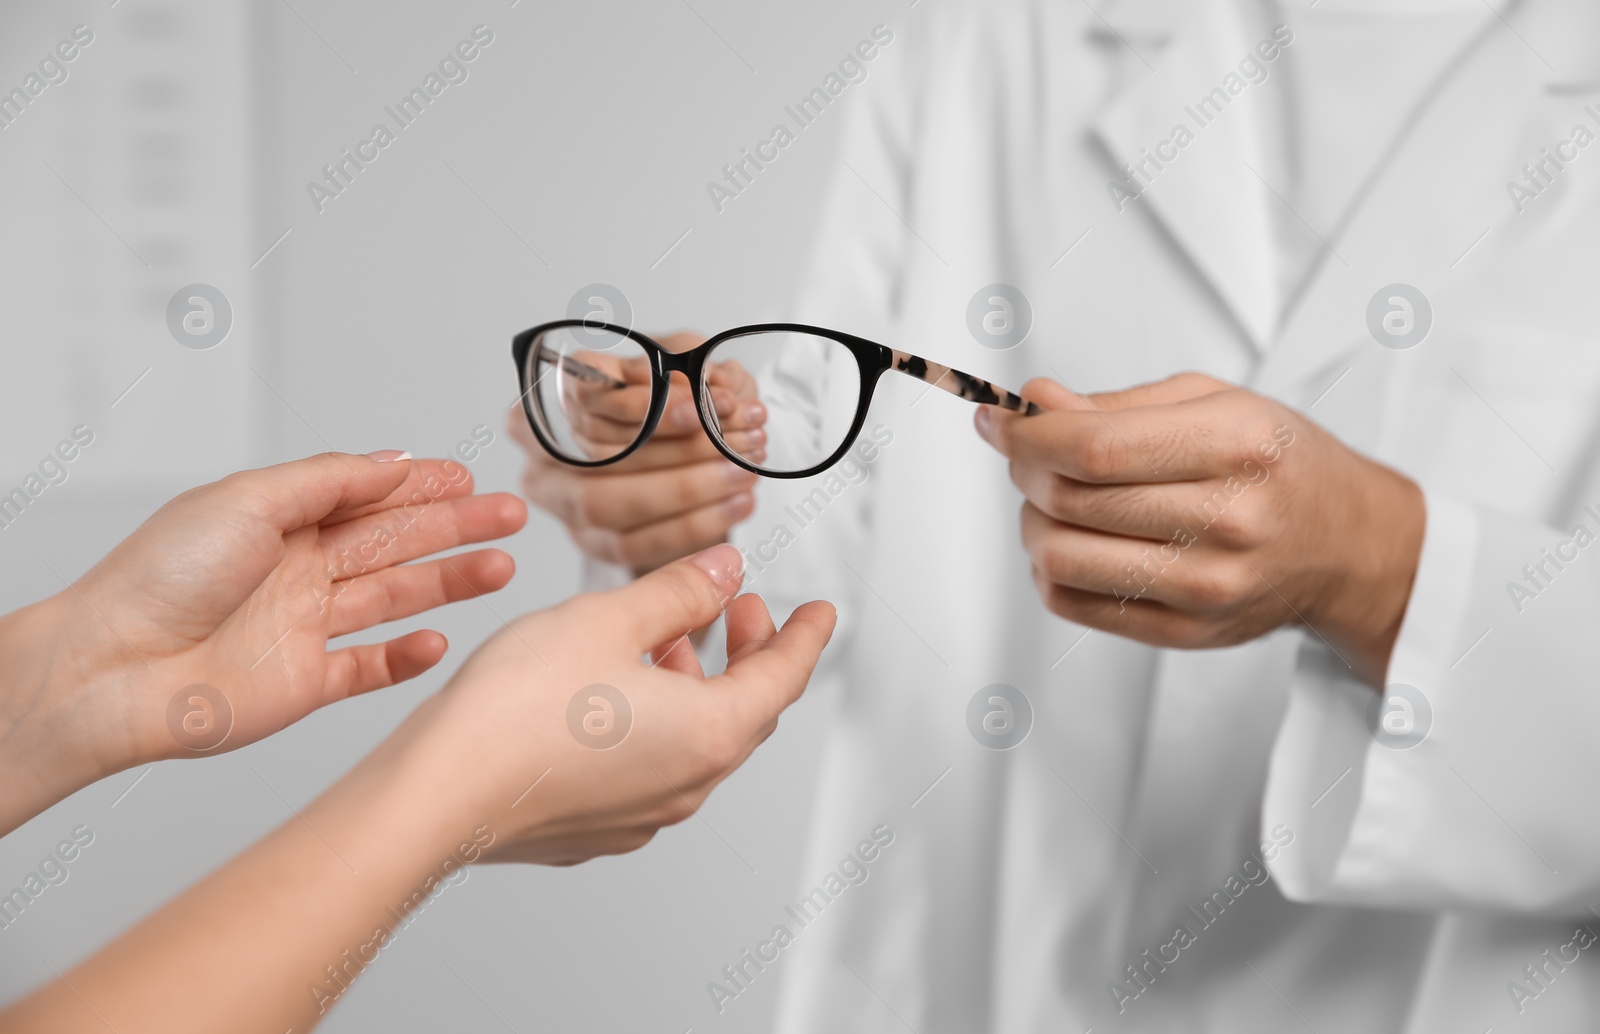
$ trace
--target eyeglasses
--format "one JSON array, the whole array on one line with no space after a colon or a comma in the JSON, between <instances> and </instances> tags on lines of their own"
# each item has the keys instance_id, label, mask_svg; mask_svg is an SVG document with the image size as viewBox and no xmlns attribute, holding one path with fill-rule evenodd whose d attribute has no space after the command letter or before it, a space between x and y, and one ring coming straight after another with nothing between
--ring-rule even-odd
<instances>
[{"instance_id":1,"label":"eyeglasses","mask_svg":"<svg viewBox=\"0 0 1600 1034\"><path fill-rule=\"evenodd\" d=\"M642 446L657 428L674 388L670 374L680 372L687 378L700 423L717 449L739 467L773 478L800 478L818 474L842 458L861 432L877 381L885 371L896 370L971 401L1028 414L1040 412L1037 406L980 378L859 337L807 325L783 323L750 325L724 331L691 350L675 353L632 329L593 321L570 319L538 325L517 335L513 343L526 415L539 442L554 458L579 467L596 467L618 462Z\"/></svg>"}]
</instances>

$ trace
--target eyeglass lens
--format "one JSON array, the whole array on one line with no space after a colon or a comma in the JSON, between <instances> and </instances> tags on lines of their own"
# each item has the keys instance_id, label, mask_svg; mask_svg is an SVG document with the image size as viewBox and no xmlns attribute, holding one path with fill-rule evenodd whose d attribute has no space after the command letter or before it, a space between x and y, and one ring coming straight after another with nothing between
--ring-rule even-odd
<instances>
[{"instance_id":1,"label":"eyeglass lens","mask_svg":"<svg viewBox=\"0 0 1600 1034\"><path fill-rule=\"evenodd\" d=\"M740 335L717 344L708 355L708 369L723 370L728 389L741 402L758 401L765 410L764 435L748 446L730 418L714 414L711 424L731 451L756 467L773 473L791 473L815 468L828 460L845 441L855 419L861 388L860 370L853 354L845 345L826 337L800 332L768 332Z\"/></svg>"},{"instance_id":2,"label":"eyeglass lens","mask_svg":"<svg viewBox=\"0 0 1600 1034\"><path fill-rule=\"evenodd\" d=\"M560 458L582 462L607 460L626 450L643 433L651 402L652 381L648 355L642 345L620 333L597 327L573 326L545 331L536 338L528 353L524 384L530 385L526 398L528 412Z\"/></svg>"},{"instance_id":3,"label":"eyeglass lens","mask_svg":"<svg viewBox=\"0 0 1600 1034\"><path fill-rule=\"evenodd\" d=\"M859 367L852 352L837 340L809 333L768 331L745 334L719 343L707 356L700 404L711 430L728 450L756 468L773 473L795 473L826 463L845 441L854 422L861 391ZM644 347L622 334L599 327L573 326L544 331L532 344L527 359L528 411L559 457L584 462L604 461L626 450L643 434L651 402L650 362Z\"/></svg>"}]
</instances>

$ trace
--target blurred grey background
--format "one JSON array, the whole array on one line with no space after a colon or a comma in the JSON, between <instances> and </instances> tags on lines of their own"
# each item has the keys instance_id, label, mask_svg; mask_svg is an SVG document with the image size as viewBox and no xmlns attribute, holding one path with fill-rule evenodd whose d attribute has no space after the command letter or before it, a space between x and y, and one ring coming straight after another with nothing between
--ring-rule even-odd
<instances>
[{"instance_id":1,"label":"blurred grey background","mask_svg":"<svg viewBox=\"0 0 1600 1034\"><path fill-rule=\"evenodd\" d=\"M394 448L441 456L486 424L496 440L472 466L482 488L515 490L520 457L502 429L517 390L508 341L518 329L564 315L575 290L598 281L622 290L641 329L717 328L785 314L825 184L836 170L837 104L719 215L705 189L878 23L910 29L917 4L828 0L800 6L713 0L593 0L585 3L281 0L109 0L0 6L0 91L11 91L80 25L94 37L30 103L0 109L0 494L16 487L75 425L89 424L95 442L0 535L0 605L8 610L60 590L171 495L234 470L322 451ZM780 733L687 824L666 831L642 853L565 870L483 867L441 896L339 1003L323 1030L757 1030L769 1027L777 979L758 983L721 1017L709 1008L705 984L766 931L796 888L826 701L808 698L790 712ZM272 739L226 756L136 769L84 790L0 841L0 888L18 881L72 827L87 823L96 836L69 876L0 935L0 994L8 1001L71 964L279 823L355 762L508 615L561 600L578 586L577 558L559 526L537 514L508 545L520 567L512 586L489 601L458 604L427 620L453 641L439 670L412 683L324 710ZM434 103L319 213L306 188L360 141L478 25L494 39ZM168 329L168 299L194 282L217 287L233 308L228 337L206 350L187 347ZM840 99L846 107L874 88L871 76Z\"/></svg>"}]
</instances>

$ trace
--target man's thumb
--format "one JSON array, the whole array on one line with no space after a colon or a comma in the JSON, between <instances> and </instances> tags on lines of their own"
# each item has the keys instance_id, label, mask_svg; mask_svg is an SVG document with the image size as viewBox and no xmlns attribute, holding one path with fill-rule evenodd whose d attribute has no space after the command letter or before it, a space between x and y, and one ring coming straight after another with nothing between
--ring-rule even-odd
<instances>
[{"instance_id":1,"label":"man's thumb","mask_svg":"<svg viewBox=\"0 0 1600 1034\"><path fill-rule=\"evenodd\" d=\"M1082 410L1094 408L1092 403L1059 382L1042 377L1032 379L1022 388L1021 395L1027 400L1033 402L1046 410Z\"/></svg>"}]
</instances>

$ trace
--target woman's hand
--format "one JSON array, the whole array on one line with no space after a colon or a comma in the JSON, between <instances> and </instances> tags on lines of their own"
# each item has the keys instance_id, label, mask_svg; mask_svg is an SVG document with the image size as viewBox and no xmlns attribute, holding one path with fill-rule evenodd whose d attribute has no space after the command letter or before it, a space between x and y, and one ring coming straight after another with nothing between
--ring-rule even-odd
<instances>
[{"instance_id":1,"label":"woman's hand","mask_svg":"<svg viewBox=\"0 0 1600 1034\"><path fill-rule=\"evenodd\" d=\"M1325 640L1364 679L1379 686L1406 608L1420 553L1425 518L1422 491L1401 474L1354 452L1300 413L1244 389L1193 373L1115 393L1082 397L1049 380L1032 381L1023 394L1053 412L1023 418L986 406L978 411L978 433L1011 460L1011 478L1027 498L1021 513L1022 534L1041 596L1051 611L1072 621L1155 645L1190 648L1225 646L1251 640L1285 624L1303 624Z\"/></svg>"},{"instance_id":2,"label":"woman's hand","mask_svg":"<svg viewBox=\"0 0 1600 1034\"><path fill-rule=\"evenodd\" d=\"M0 620L0 776L10 788L0 809L0 830L6 830L79 787L133 765L159 759L230 750L280 730L326 704L412 678L436 664L447 648L443 635L421 630L383 643L329 649L329 640L505 586L514 568L507 553L488 549L421 563L408 563L450 547L502 537L523 526L526 507L509 493L474 497L470 472L454 461L411 460L403 454L329 454L237 474L183 494L162 508L77 582L50 600Z\"/></svg>"},{"instance_id":3,"label":"woman's hand","mask_svg":"<svg viewBox=\"0 0 1600 1034\"><path fill-rule=\"evenodd\" d=\"M727 674L706 680L682 640L686 632L712 622L742 581L737 550L724 546L655 572L616 592L587 596L514 622L479 649L463 669L350 773L263 840L107 946L0 1015L0 1027L23 1034L113 1030L126 1034L206 1034L218 1030L309 1031L442 889L467 878L462 866L483 858L564 864L639 847L662 825L683 820L772 730L781 711L801 693L834 624L829 604L807 604L776 632L758 598L746 595L728 607L730 658ZM628 708L614 705L608 720L586 719L606 696L596 685L612 686ZM653 645L656 663L640 660Z\"/></svg>"},{"instance_id":4,"label":"woman's hand","mask_svg":"<svg viewBox=\"0 0 1600 1034\"><path fill-rule=\"evenodd\" d=\"M801 694L834 625L832 605L816 602L800 607L777 632L763 602L753 594L733 599L743 578L739 551L724 544L660 569L617 591L581 596L552 609L520 618L479 648L436 699L419 712L418 737L429 768L459 803L445 813L469 816L495 833L491 860L567 864L637 849L663 826L681 821L774 730L780 713ZM686 637L714 620L727 607L728 665L724 674L706 679Z\"/></svg>"}]
</instances>

